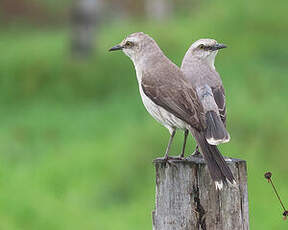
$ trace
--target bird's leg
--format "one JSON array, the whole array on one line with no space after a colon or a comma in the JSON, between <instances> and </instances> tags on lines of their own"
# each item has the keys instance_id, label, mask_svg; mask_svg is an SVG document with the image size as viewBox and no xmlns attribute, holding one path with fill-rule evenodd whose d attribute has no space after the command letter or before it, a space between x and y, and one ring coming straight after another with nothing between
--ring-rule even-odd
<instances>
[{"instance_id":1,"label":"bird's leg","mask_svg":"<svg viewBox=\"0 0 288 230\"><path fill-rule=\"evenodd\" d=\"M176 132L177 131L173 130L169 139L169 140L166 150L164 158L166 160L170 159L169 158L169 154L168 156L171 146L172 142Z\"/></svg>"},{"instance_id":2,"label":"bird's leg","mask_svg":"<svg viewBox=\"0 0 288 230\"><path fill-rule=\"evenodd\" d=\"M189 134L189 131L186 129L184 133L184 140L182 148L182 152L181 153L180 158L184 158L185 152L186 143L188 134Z\"/></svg>"},{"instance_id":3,"label":"bird's leg","mask_svg":"<svg viewBox=\"0 0 288 230\"><path fill-rule=\"evenodd\" d=\"M189 154L189 156L185 158L185 160L189 160L188 161L193 159L194 157L201 158L203 157L199 150L199 146L197 144L195 150L190 156Z\"/></svg>"},{"instance_id":4,"label":"bird's leg","mask_svg":"<svg viewBox=\"0 0 288 230\"><path fill-rule=\"evenodd\" d=\"M193 154L191 155L194 157L202 157L202 156L199 150L199 146L197 145Z\"/></svg>"}]
</instances>

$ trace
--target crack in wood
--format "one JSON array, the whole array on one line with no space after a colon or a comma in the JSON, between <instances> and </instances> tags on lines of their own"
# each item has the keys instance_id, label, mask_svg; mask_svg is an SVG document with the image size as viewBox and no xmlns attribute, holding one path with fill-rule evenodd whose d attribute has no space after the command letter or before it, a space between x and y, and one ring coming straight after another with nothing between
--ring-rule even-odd
<instances>
[{"instance_id":1,"label":"crack in wood","mask_svg":"<svg viewBox=\"0 0 288 230\"><path fill-rule=\"evenodd\" d=\"M161 160L154 161L156 169L156 192L155 209L152 214L153 230L213 230L217 229L226 230L249 230L248 204L247 191L247 179L246 164L244 160L233 159L229 163L232 171L239 186L226 185L221 192L215 190L214 184L210 177L206 167L203 163L196 161L185 162L177 161L177 169L171 165L163 163Z\"/></svg>"},{"instance_id":2,"label":"crack in wood","mask_svg":"<svg viewBox=\"0 0 288 230\"><path fill-rule=\"evenodd\" d=\"M196 210L194 210L198 213L197 228L201 227L202 230L206 230L206 214L205 210L201 204L199 196L199 187L194 185L193 187L194 201L196 205Z\"/></svg>"}]
</instances>

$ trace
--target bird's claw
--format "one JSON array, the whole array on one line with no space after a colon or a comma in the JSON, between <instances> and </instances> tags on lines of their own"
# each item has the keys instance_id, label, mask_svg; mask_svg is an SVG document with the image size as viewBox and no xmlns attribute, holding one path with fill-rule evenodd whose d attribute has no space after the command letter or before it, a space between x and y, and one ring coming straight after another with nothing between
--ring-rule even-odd
<instances>
[{"instance_id":1,"label":"bird's claw","mask_svg":"<svg viewBox=\"0 0 288 230\"><path fill-rule=\"evenodd\" d=\"M169 164L169 166L173 166L177 168L177 164L173 161L185 161L186 159L184 157L180 156L165 156L164 159L163 159L165 163Z\"/></svg>"},{"instance_id":2,"label":"bird's claw","mask_svg":"<svg viewBox=\"0 0 288 230\"><path fill-rule=\"evenodd\" d=\"M199 151L195 150L192 154L185 158L185 160L189 161L193 159L194 158L202 159L203 157L201 153Z\"/></svg>"}]
</instances>

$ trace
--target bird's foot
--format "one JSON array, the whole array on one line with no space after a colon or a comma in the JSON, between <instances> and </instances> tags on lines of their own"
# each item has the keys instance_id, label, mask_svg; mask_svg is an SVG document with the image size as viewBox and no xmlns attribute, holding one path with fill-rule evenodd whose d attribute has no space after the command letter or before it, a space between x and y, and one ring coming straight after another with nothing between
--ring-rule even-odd
<instances>
[{"instance_id":1,"label":"bird's foot","mask_svg":"<svg viewBox=\"0 0 288 230\"><path fill-rule=\"evenodd\" d=\"M179 157L175 157L171 156L173 157L167 156L165 157L164 158L164 162L170 166L172 166L176 168L177 168L177 166L175 162L173 161L178 160L180 160Z\"/></svg>"},{"instance_id":2,"label":"bird's foot","mask_svg":"<svg viewBox=\"0 0 288 230\"><path fill-rule=\"evenodd\" d=\"M203 157L201 153L199 152L201 151L195 150L192 154L185 158L185 160L189 160L188 161L195 157L198 158L202 159Z\"/></svg>"},{"instance_id":3,"label":"bird's foot","mask_svg":"<svg viewBox=\"0 0 288 230\"><path fill-rule=\"evenodd\" d=\"M177 166L176 162L179 161L185 161L186 159L180 155L181 156L171 156L165 155L165 156L161 158L157 158L156 160L159 160L166 164L170 165L168 166L173 166L177 168Z\"/></svg>"},{"instance_id":4,"label":"bird's foot","mask_svg":"<svg viewBox=\"0 0 288 230\"><path fill-rule=\"evenodd\" d=\"M168 155L167 160L175 161L179 161L186 160L184 159L186 158L181 155L177 156L169 156Z\"/></svg>"},{"instance_id":5,"label":"bird's foot","mask_svg":"<svg viewBox=\"0 0 288 230\"><path fill-rule=\"evenodd\" d=\"M195 150L192 154L193 157L198 157L202 158L202 156L200 152L201 151Z\"/></svg>"}]
</instances>

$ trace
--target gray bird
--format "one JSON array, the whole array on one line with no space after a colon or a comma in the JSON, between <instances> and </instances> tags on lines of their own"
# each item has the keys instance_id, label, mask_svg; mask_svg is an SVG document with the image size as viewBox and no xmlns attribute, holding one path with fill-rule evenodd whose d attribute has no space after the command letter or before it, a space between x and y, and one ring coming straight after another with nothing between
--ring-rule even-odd
<instances>
[{"instance_id":1,"label":"gray bird","mask_svg":"<svg viewBox=\"0 0 288 230\"><path fill-rule=\"evenodd\" d=\"M225 93L221 78L214 66L214 61L219 49L226 48L226 45L217 43L217 41L213 39L200 39L192 44L188 50L182 62L181 69L189 83L195 88L202 106L204 110L206 118L206 121L211 123L211 125L207 125L206 138L209 144L216 145L230 141L230 136L226 129L226 112ZM199 154L197 145L195 153Z\"/></svg>"},{"instance_id":2,"label":"gray bird","mask_svg":"<svg viewBox=\"0 0 288 230\"><path fill-rule=\"evenodd\" d=\"M141 32L130 35L119 44L111 48L110 51L121 50L133 61L135 68L141 97L144 105L147 110L154 118L168 129L171 135L169 140L164 159L169 159L168 155L171 143L177 129L188 130L191 132L200 148L208 167L211 177L214 181L217 189L221 189L224 183L230 182L235 183L233 175L220 152L215 145L211 145L207 142L206 137L207 124L204 110L198 98L197 93L193 88L191 84L187 82L184 75L180 69L166 57L153 39L149 36Z\"/></svg>"}]
</instances>

